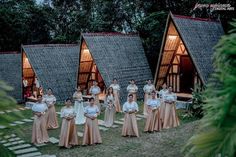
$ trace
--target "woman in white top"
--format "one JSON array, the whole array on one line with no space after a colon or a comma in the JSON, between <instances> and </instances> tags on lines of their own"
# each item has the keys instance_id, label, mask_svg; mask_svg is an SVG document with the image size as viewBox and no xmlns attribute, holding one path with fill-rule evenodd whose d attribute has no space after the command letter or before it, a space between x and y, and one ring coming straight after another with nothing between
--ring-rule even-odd
<instances>
[{"instance_id":1,"label":"woman in white top","mask_svg":"<svg viewBox=\"0 0 236 157\"><path fill-rule=\"evenodd\" d=\"M116 112L121 112L120 100L120 96L119 91L120 93L120 87L118 83L117 84L117 80L116 78L113 79L113 83L109 86L113 88L113 91L115 99L114 105L115 103Z\"/></svg>"},{"instance_id":2,"label":"woman in white top","mask_svg":"<svg viewBox=\"0 0 236 157\"><path fill-rule=\"evenodd\" d=\"M83 141L82 145L86 145L101 144L102 142L102 141L99 129L98 124L97 116L99 115L99 110L97 106L96 104L95 106L95 102L94 98L90 98L89 103L89 105L85 107L84 115L86 118L86 120L84 128L84 132Z\"/></svg>"},{"instance_id":3,"label":"woman in white top","mask_svg":"<svg viewBox=\"0 0 236 157\"><path fill-rule=\"evenodd\" d=\"M50 129L55 129L59 127L56 113L55 106L54 106L56 102L56 99L52 92L52 89L50 88L48 88L47 93L47 95L44 95L43 98L43 102L45 102L46 103L48 107L47 118L47 128Z\"/></svg>"},{"instance_id":4,"label":"woman in white top","mask_svg":"<svg viewBox=\"0 0 236 157\"><path fill-rule=\"evenodd\" d=\"M61 114L62 122L60 135L59 146L67 148L71 148L73 146L78 145L78 140L77 131L75 123L75 118L76 114L74 108L70 105L72 105L71 99L69 98L67 98L65 102L65 108L64 106L61 110Z\"/></svg>"},{"instance_id":5,"label":"woman in white top","mask_svg":"<svg viewBox=\"0 0 236 157\"><path fill-rule=\"evenodd\" d=\"M160 131L161 129L160 112L160 103L161 105L160 99L156 98L156 92L154 91L152 91L151 96L151 98L147 100L148 110L148 115L147 117L145 126L144 131L147 132Z\"/></svg>"},{"instance_id":6,"label":"woman in white top","mask_svg":"<svg viewBox=\"0 0 236 157\"><path fill-rule=\"evenodd\" d=\"M131 94L133 95L133 101L135 101L136 103L137 99L137 94L138 88L135 83L135 80L132 79L130 82L131 83L127 86L128 96Z\"/></svg>"},{"instance_id":7,"label":"woman in white top","mask_svg":"<svg viewBox=\"0 0 236 157\"><path fill-rule=\"evenodd\" d=\"M42 102L42 97L40 94L37 98L38 103L33 103L32 109L34 116L34 121L32 131L32 143L35 144L40 144L45 143L49 141L49 138L46 127L46 123L45 112L46 112L48 108L46 104Z\"/></svg>"},{"instance_id":8,"label":"woman in white top","mask_svg":"<svg viewBox=\"0 0 236 157\"><path fill-rule=\"evenodd\" d=\"M164 119L165 110L166 106L164 101L164 97L165 95L168 91L166 83L165 82L162 86L162 88L159 92L159 96L161 101L160 112L160 118L162 122L162 126L163 125Z\"/></svg>"},{"instance_id":9,"label":"woman in white top","mask_svg":"<svg viewBox=\"0 0 236 157\"><path fill-rule=\"evenodd\" d=\"M128 101L123 105L123 111L125 114L124 118L124 122L122 130L122 136L126 137L127 136L132 137L130 136L135 137L139 137L138 129L137 124L136 114L138 111L138 104L134 101L133 100L133 96L131 93L128 97Z\"/></svg>"},{"instance_id":10,"label":"woman in white top","mask_svg":"<svg viewBox=\"0 0 236 157\"><path fill-rule=\"evenodd\" d=\"M163 124L163 128L166 129L179 126L179 121L176 111L176 107L175 105L177 98L176 94L172 92L172 87L169 87L168 90L168 92L164 95L165 109L164 119Z\"/></svg>"},{"instance_id":11,"label":"woman in white top","mask_svg":"<svg viewBox=\"0 0 236 157\"><path fill-rule=\"evenodd\" d=\"M153 85L151 80L150 79L146 82L148 83L144 86L143 90L145 94L144 97L144 105L143 114L145 115L149 114L147 112L147 100L151 98L151 92L155 90L155 86Z\"/></svg>"},{"instance_id":12,"label":"woman in white top","mask_svg":"<svg viewBox=\"0 0 236 157\"><path fill-rule=\"evenodd\" d=\"M74 105L74 109L76 113L76 117L75 122L77 124L84 124L85 122L84 110L83 101L82 93L79 86L78 85L77 91L75 91L74 95L73 93L73 98L75 102Z\"/></svg>"},{"instance_id":13,"label":"woman in white top","mask_svg":"<svg viewBox=\"0 0 236 157\"><path fill-rule=\"evenodd\" d=\"M95 102L95 105L97 105L99 109L99 111L101 111L101 107L99 101L99 95L101 92L101 91L100 87L99 87L97 82L95 81L93 81L93 86L90 87L89 92L94 98Z\"/></svg>"},{"instance_id":14,"label":"woman in white top","mask_svg":"<svg viewBox=\"0 0 236 157\"><path fill-rule=\"evenodd\" d=\"M113 88L111 87L110 86L107 90L107 95L106 93L105 102L104 100L106 107L104 119L104 123L106 127L110 127L112 126L114 122L115 112L115 107L114 103L115 101L115 97L113 93Z\"/></svg>"}]
</instances>

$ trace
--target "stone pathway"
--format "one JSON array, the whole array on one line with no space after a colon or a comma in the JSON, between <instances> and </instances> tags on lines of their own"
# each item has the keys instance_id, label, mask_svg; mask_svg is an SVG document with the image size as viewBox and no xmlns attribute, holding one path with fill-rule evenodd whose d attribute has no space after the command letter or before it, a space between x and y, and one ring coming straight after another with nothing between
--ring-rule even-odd
<instances>
[{"instance_id":1,"label":"stone pathway","mask_svg":"<svg viewBox=\"0 0 236 157\"><path fill-rule=\"evenodd\" d=\"M0 111L0 114L5 114L13 112L17 112L22 111L29 109L30 108L22 107L18 107L20 108L10 109L2 111Z\"/></svg>"},{"instance_id":2,"label":"stone pathway","mask_svg":"<svg viewBox=\"0 0 236 157\"><path fill-rule=\"evenodd\" d=\"M3 129L10 127L14 127L15 126L24 124L29 122L33 122L33 120L31 119L24 119L20 120L14 121L6 125L0 125L0 130ZM29 109L28 108L22 107L19 108L10 110L0 111L0 114L5 114L13 112L17 112L25 110Z\"/></svg>"},{"instance_id":3,"label":"stone pathway","mask_svg":"<svg viewBox=\"0 0 236 157\"><path fill-rule=\"evenodd\" d=\"M36 144L36 146L30 145L32 144L27 143L23 140L15 135L16 134L7 135L3 136L2 132L0 135L0 143L9 150L13 152L17 157L36 157L34 156L43 157L57 157L54 155L42 155L42 154L38 149ZM54 143L58 140L56 138L52 137L50 138L50 142ZM45 145L47 144L43 144L40 146Z\"/></svg>"}]
</instances>

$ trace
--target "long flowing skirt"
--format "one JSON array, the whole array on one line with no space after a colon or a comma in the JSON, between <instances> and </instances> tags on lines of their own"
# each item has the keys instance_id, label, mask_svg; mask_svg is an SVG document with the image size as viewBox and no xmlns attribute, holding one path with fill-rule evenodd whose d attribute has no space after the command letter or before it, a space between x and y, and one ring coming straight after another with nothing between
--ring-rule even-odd
<instances>
[{"instance_id":1,"label":"long flowing skirt","mask_svg":"<svg viewBox=\"0 0 236 157\"><path fill-rule=\"evenodd\" d=\"M119 96L117 90L114 90L114 94L115 100L114 105L115 103L116 112L121 112L121 108Z\"/></svg>"},{"instance_id":2,"label":"long flowing skirt","mask_svg":"<svg viewBox=\"0 0 236 157\"><path fill-rule=\"evenodd\" d=\"M139 137L138 129L137 125L137 121L135 113L129 114L130 113L125 113L124 120L124 122L122 130L122 136L134 136Z\"/></svg>"},{"instance_id":3,"label":"long flowing skirt","mask_svg":"<svg viewBox=\"0 0 236 157\"><path fill-rule=\"evenodd\" d=\"M98 123L97 119L93 120L89 119L91 118L86 118L85 126L84 129L83 144L84 145L89 145L102 143L102 141L98 125Z\"/></svg>"},{"instance_id":4,"label":"long flowing skirt","mask_svg":"<svg viewBox=\"0 0 236 157\"><path fill-rule=\"evenodd\" d=\"M144 103L143 114L146 115L148 114L148 110L147 101L151 96L147 93L145 93L144 98Z\"/></svg>"},{"instance_id":5,"label":"long flowing skirt","mask_svg":"<svg viewBox=\"0 0 236 157\"><path fill-rule=\"evenodd\" d=\"M75 124L84 124L85 122L84 109L83 102L81 102L75 101L74 107L76 114Z\"/></svg>"},{"instance_id":6,"label":"long flowing skirt","mask_svg":"<svg viewBox=\"0 0 236 157\"><path fill-rule=\"evenodd\" d=\"M180 125L178 117L176 111L176 107L174 103L165 103L165 108L164 119L163 128L166 129L179 126Z\"/></svg>"},{"instance_id":7,"label":"long flowing skirt","mask_svg":"<svg viewBox=\"0 0 236 157\"><path fill-rule=\"evenodd\" d=\"M57 118L56 111L54 106L50 106L52 107L48 108L48 110L46 114L47 116L47 129L55 129L59 127Z\"/></svg>"},{"instance_id":8,"label":"long flowing skirt","mask_svg":"<svg viewBox=\"0 0 236 157\"><path fill-rule=\"evenodd\" d=\"M131 94L133 95L133 101L137 102L137 93L132 93L128 93L127 100L128 98L128 96Z\"/></svg>"},{"instance_id":9,"label":"long flowing skirt","mask_svg":"<svg viewBox=\"0 0 236 157\"><path fill-rule=\"evenodd\" d=\"M111 127L112 126L114 122L115 112L115 107L113 107L109 108L111 107L107 107L105 111L104 122L104 123L106 127Z\"/></svg>"},{"instance_id":10,"label":"long flowing skirt","mask_svg":"<svg viewBox=\"0 0 236 157\"><path fill-rule=\"evenodd\" d=\"M161 100L160 111L160 118L163 126L164 120L164 118L166 105L163 101L164 100Z\"/></svg>"},{"instance_id":11,"label":"long flowing skirt","mask_svg":"<svg viewBox=\"0 0 236 157\"><path fill-rule=\"evenodd\" d=\"M74 119L68 120L67 120L63 118L62 122L61 131L60 135L59 146L63 146L69 148L71 146L78 145L77 129L76 128L75 121Z\"/></svg>"},{"instance_id":12,"label":"long flowing skirt","mask_svg":"<svg viewBox=\"0 0 236 157\"><path fill-rule=\"evenodd\" d=\"M50 141L49 140L49 137L47 132L46 123L45 115L41 115L39 118L36 114L34 117L34 121L32 131L32 143L36 144L40 144L46 142Z\"/></svg>"},{"instance_id":13,"label":"long flowing skirt","mask_svg":"<svg viewBox=\"0 0 236 157\"><path fill-rule=\"evenodd\" d=\"M160 115L160 109L156 109L155 111L149 110L148 109L148 113L145 126L144 130L145 132L148 131L152 131L150 132L156 131L160 131L162 126L161 124Z\"/></svg>"}]
</instances>

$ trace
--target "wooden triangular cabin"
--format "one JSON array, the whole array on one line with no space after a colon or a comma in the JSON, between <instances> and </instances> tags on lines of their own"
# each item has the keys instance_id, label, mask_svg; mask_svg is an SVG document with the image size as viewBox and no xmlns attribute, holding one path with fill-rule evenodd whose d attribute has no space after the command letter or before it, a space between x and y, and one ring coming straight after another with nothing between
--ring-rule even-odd
<instances>
[{"instance_id":1,"label":"wooden triangular cabin","mask_svg":"<svg viewBox=\"0 0 236 157\"><path fill-rule=\"evenodd\" d=\"M138 98L143 98L143 91L142 89L147 79L153 79L151 72L148 62L146 58L140 37L136 34L107 33L81 33L80 50L80 58L78 72L78 80L77 82L80 87L87 92L91 86L93 81L96 80L99 84L100 88L104 91L112 82L113 78L117 78L119 83L121 87L120 95L123 102L126 100L127 94L126 88L130 80L132 79L136 80L136 83L139 88Z\"/></svg>"},{"instance_id":2,"label":"wooden triangular cabin","mask_svg":"<svg viewBox=\"0 0 236 157\"><path fill-rule=\"evenodd\" d=\"M23 68L22 75L23 77L28 80L29 86L33 91L33 84L36 76L40 84L43 88L45 92L47 88L52 88L54 94L59 101L64 101L66 98L71 97L77 85L76 83L77 73L77 69L79 57L79 46L75 44L48 44L44 45L22 45L22 59L23 63L22 70Z\"/></svg>"},{"instance_id":3,"label":"wooden triangular cabin","mask_svg":"<svg viewBox=\"0 0 236 157\"><path fill-rule=\"evenodd\" d=\"M22 67L21 53L16 51L11 51L13 52L0 52L0 80L4 81L6 83L10 86L13 87L13 90L9 92L9 95L16 99L19 102L21 102L22 98L22 70L21 65Z\"/></svg>"},{"instance_id":4,"label":"wooden triangular cabin","mask_svg":"<svg viewBox=\"0 0 236 157\"><path fill-rule=\"evenodd\" d=\"M208 19L196 18L189 17L185 16L174 15L170 13L168 17L164 34L163 39L156 70L155 77L154 81L157 88L160 88L163 83L165 83L169 86L172 86L174 92L178 93L179 97L188 97L191 93L195 86L199 86L201 87L206 84L210 75L213 71L213 63L212 59L214 51L213 49L221 37L224 33L221 23L218 21L213 21Z\"/></svg>"}]
</instances>

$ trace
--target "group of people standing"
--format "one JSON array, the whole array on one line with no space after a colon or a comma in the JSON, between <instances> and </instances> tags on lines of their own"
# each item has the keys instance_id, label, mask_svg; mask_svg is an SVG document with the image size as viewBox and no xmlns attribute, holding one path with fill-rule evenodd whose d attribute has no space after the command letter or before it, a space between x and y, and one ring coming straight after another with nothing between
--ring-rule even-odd
<instances>
[{"instance_id":1,"label":"group of people standing","mask_svg":"<svg viewBox=\"0 0 236 157\"><path fill-rule=\"evenodd\" d=\"M90 88L89 92L92 96L89 100L88 105L84 107L83 95L79 86L73 95L74 105L72 107L72 99L66 98L65 105L61 110L61 116L62 120L59 146L69 148L75 145L78 145L78 140L76 128L76 124L84 124L84 129L82 145L90 145L102 143L102 140L99 129L97 116L101 113L101 105L99 102L99 95L101 91L95 80ZM161 131L159 130L179 126L179 121L176 112L175 103L177 98L173 92L171 87L167 88L165 83L159 93L149 79L143 89L145 94L144 99L144 106L143 113L146 117L146 122L144 130L146 132ZM136 114L139 110L137 102L137 96L138 88L134 80L131 80L127 88L128 95L126 100L121 109L120 100L120 87L116 79L113 79L113 83L108 87L104 101L105 106L106 106L104 118L104 125L109 128L113 125L115 118L115 113L124 112L124 122L122 130L122 136L139 137L139 133L137 123ZM38 95L38 102L33 104L32 108L35 118L32 131L32 143L38 144L48 142L48 136L47 129L54 129L58 128L58 121L57 121L55 108L56 98L52 93L52 89L49 88L46 95Z\"/></svg>"}]
</instances>

